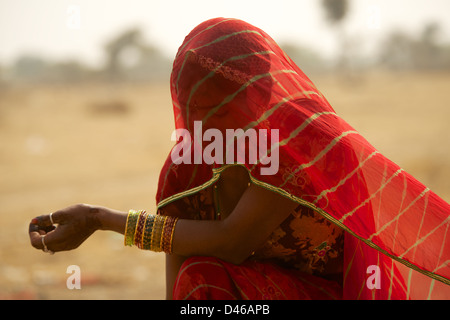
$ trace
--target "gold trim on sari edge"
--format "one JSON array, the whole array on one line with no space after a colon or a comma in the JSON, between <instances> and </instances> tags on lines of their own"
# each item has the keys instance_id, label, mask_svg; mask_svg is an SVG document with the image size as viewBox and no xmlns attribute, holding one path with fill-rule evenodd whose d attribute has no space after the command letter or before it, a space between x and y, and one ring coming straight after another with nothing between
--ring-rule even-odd
<instances>
[{"instance_id":1,"label":"gold trim on sari edge","mask_svg":"<svg viewBox=\"0 0 450 320\"><path fill-rule=\"evenodd\" d=\"M424 270L408 261L393 255L378 246L371 241L360 236L355 233L348 227L339 220L335 218L324 210L307 201L297 197L282 189L259 180L253 177L248 169L245 165L237 163L232 164L227 164L218 168L212 168L213 176L210 180L199 186L179 193L166 198L157 204L158 209L170 203L185 197L196 193L208 187L218 181L222 172L232 166L242 166L248 171L249 177L251 182L259 186L277 193L299 204L314 210L325 218L338 226L342 229L371 247L384 254L394 260L401 263L409 268L421 273L431 278L439 281L450 286L450 280L440 275L434 273L430 271Z\"/></svg>"}]
</instances>

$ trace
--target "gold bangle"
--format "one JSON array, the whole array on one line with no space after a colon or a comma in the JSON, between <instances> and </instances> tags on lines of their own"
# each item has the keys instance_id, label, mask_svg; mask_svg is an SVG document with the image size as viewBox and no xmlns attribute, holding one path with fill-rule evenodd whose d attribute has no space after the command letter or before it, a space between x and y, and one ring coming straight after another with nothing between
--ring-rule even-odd
<instances>
[{"instance_id":1,"label":"gold bangle","mask_svg":"<svg viewBox=\"0 0 450 320\"><path fill-rule=\"evenodd\" d=\"M147 215L147 216L142 237L142 249L147 250L151 250L151 246L152 236L155 219L156 216L152 214Z\"/></svg>"},{"instance_id":2,"label":"gold bangle","mask_svg":"<svg viewBox=\"0 0 450 320\"><path fill-rule=\"evenodd\" d=\"M129 212L127 217L126 228L125 226L124 245L127 246L132 246L134 243L134 238L136 229L136 225L138 218L140 214L138 211L133 210L129 210Z\"/></svg>"},{"instance_id":3,"label":"gold bangle","mask_svg":"<svg viewBox=\"0 0 450 320\"><path fill-rule=\"evenodd\" d=\"M151 250L157 252L161 252L161 239L162 231L165 220L166 217L164 217L160 215L156 215L155 220L155 221L152 232Z\"/></svg>"},{"instance_id":4,"label":"gold bangle","mask_svg":"<svg viewBox=\"0 0 450 320\"><path fill-rule=\"evenodd\" d=\"M147 214L145 210L130 210L126 221L124 241L126 246L132 246L134 245L141 249L154 251L155 252L159 252L172 253L172 248L173 238L176 222L177 224L178 219L177 217L165 216L161 215Z\"/></svg>"},{"instance_id":5,"label":"gold bangle","mask_svg":"<svg viewBox=\"0 0 450 320\"><path fill-rule=\"evenodd\" d=\"M134 239L134 245L138 247L138 248L142 248L142 239L145 223L147 218L147 214L145 210L141 210L139 215L136 228Z\"/></svg>"}]
</instances>

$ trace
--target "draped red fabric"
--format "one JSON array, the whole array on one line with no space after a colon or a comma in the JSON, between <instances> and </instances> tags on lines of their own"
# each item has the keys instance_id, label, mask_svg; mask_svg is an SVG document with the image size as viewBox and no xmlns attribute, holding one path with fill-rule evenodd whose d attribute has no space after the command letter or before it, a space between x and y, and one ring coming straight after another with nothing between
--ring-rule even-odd
<instances>
[{"instance_id":1,"label":"draped red fabric","mask_svg":"<svg viewBox=\"0 0 450 320\"><path fill-rule=\"evenodd\" d=\"M179 49L174 62L170 82L178 140L162 169L156 197L159 209L180 198L194 193L217 180L222 169L232 162L241 163L248 169L252 182L287 197L317 212L346 231L345 249L344 288L343 297L349 299L412 299L449 297L450 267L449 205L429 189L379 152L353 128L335 112L323 95L300 69L265 32L241 20L217 18L202 23L190 32ZM243 129L236 141L225 139L230 130ZM245 146L236 142L249 132L257 132L256 141L248 134ZM216 141L211 136L217 139L217 132L222 133L223 141ZM258 156L256 162L251 154ZM182 142L186 148L181 150Z\"/></svg>"},{"instance_id":2,"label":"draped red fabric","mask_svg":"<svg viewBox=\"0 0 450 320\"><path fill-rule=\"evenodd\" d=\"M293 269L288 270L271 263L249 260L238 266L212 257L191 257L181 267L174 289L173 296L181 300L283 300L338 300L342 298L342 290L338 284L309 274L302 273Z\"/></svg>"}]
</instances>

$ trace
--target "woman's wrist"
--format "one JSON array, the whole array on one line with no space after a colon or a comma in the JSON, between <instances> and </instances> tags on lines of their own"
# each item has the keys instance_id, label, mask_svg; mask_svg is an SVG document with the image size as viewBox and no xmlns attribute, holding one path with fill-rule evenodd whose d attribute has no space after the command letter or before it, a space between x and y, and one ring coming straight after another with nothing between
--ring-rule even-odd
<instances>
[{"instance_id":1,"label":"woman's wrist","mask_svg":"<svg viewBox=\"0 0 450 320\"><path fill-rule=\"evenodd\" d=\"M97 230L105 230L114 231L123 234L124 232L127 217L127 213L104 207L96 206L89 206L89 216L90 224Z\"/></svg>"}]
</instances>

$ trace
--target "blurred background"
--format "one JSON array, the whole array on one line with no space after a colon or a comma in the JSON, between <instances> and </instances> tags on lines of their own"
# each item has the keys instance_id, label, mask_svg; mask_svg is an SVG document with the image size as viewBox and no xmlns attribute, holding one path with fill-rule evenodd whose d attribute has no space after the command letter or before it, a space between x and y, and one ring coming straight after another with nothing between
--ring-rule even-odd
<instances>
[{"instance_id":1,"label":"blurred background","mask_svg":"<svg viewBox=\"0 0 450 320\"><path fill-rule=\"evenodd\" d=\"M185 36L201 21L220 16L240 18L261 28L271 35L309 76L326 96L338 113L365 136L375 147L426 185L445 200L450 201L450 23L450 2L446 0L339 0L157 1L131 0L126 1L50 0L42 1L0 0L0 299L165 299L163 255L124 247L122 236L106 232L97 232L77 250L50 256L32 248L29 242L27 230L30 219L76 203L91 203L126 211L131 208L154 211L156 186L160 169L172 145L170 138L174 126L168 80L172 61ZM81 272L81 289L69 290L66 285L69 265L79 265Z\"/></svg>"}]
</instances>

